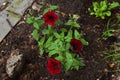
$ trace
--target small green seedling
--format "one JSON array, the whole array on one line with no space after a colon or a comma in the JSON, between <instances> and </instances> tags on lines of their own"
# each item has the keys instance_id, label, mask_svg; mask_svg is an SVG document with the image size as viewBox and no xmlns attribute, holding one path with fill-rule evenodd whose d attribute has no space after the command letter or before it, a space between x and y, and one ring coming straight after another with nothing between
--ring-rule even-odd
<instances>
[{"instance_id":1,"label":"small green seedling","mask_svg":"<svg viewBox=\"0 0 120 80\"><path fill-rule=\"evenodd\" d=\"M111 19L109 19L107 23L106 28L102 35L102 37L107 38L113 36L113 32L115 32L115 30L114 29L110 29L110 23Z\"/></svg>"},{"instance_id":2,"label":"small green seedling","mask_svg":"<svg viewBox=\"0 0 120 80\"><path fill-rule=\"evenodd\" d=\"M117 20L114 24L110 25L111 19L109 19L106 25L105 31L103 32L102 37L105 39L109 37L114 36L114 33L117 32L119 32L114 28L119 28L120 18L120 16L116 16Z\"/></svg>"},{"instance_id":3,"label":"small green seedling","mask_svg":"<svg viewBox=\"0 0 120 80\"><path fill-rule=\"evenodd\" d=\"M117 2L108 3L107 0L104 0L100 2L94 2L92 3L93 7L93 9L88 8L88 10L90 14L91 15L95 15L96 17L100 17L101 19L105 19L105 16L109 16L107 17L111 16L111 10L119 6L119 3Z\"/></svg>"},{"instance_id":4,"label":"small green seedling","mask_svg":"<svg viewBox=\"0 0 120 80\"><path fill-rule=\"evenodd\" d=\"M120 42L118 42L114 43L113 45L111 45L109 50L104 51L105 58L104 56L103 60L110 60L109 64L110 63L111 63L115 65L120 65L120 53L119 55L120 49ZM119 67L119 69L120 69L120 68ZM116 69L116 71L117 71L117 70Z\"/></svg>"}]
</instances>

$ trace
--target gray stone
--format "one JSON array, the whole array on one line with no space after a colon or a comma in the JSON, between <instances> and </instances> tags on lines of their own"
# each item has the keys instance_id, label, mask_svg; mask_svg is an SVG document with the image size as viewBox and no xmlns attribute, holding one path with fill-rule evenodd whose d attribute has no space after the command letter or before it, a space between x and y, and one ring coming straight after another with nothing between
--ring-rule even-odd
<instances>
[{"instance_id":1,"label":"gray stone","mask_svg":"<svg viewBox=\"0 0 120 80\"><path fill-rule=\"evenodd\" d=\"M1 12L0 13L0 42L1 42L3 38L7 35L12 28L12 27L16 25L16 24L22 17L22 16L27 8L30 6L32 5L30 4L32 4L34 0L14 0L10 3L12 4L9 4L7 8Z\"/></svg>"},{"instance_id":2,"label":"gray stone","mask_svg":"<svg viewBox=\"0 0 120 80\"><path fill-rule=\"evenodd\" d=\"M14 50L11 52L11 56L7 59L6 66L6 72L10 78L12 78L19 74L21 71L23 67L24 63L23 53L22 55L21 53L20 55L19 50Z\"/></svg>"}]
</instances>

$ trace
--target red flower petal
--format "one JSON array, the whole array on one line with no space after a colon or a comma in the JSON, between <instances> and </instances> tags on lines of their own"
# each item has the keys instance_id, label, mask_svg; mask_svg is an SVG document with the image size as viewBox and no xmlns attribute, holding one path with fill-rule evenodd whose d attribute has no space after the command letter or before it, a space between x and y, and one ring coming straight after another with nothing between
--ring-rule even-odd
<instances>
[{"instance_id":1,"label":"red flower petal","mask_svg":"<svg viewBox=\"0 0 120 80\"><path fill-rule=\"evenodd\" d=\"M46 66L48 71L53 75L60 73L61 69L60 68L60 62L59 61L52 58L49 58L48 61L47 66Z\"/></svg>"},{"instance_id":2,"label":"red flower petal","mask_svg":"<svg viewBox=\"0 0 120 80\"><path fill-rule=\"evenodd\" d=\"M58 16L56 15L54 11L50 11L46 13L46 15L45 13L43 17L45 21L45 24L49 25L54 26L57 20L58 20Z\"/></svg>"},{"instance_id":3,"label":"red flower petal","mask_svg":"<svg viewBox=\"0 0 120 80\"><path fill-rule=\"evenodd\" d=\"M80 52L81 51L83 46L80 40L78 40L74 38L72 39L71 39L70 43L72 47L73 52Z\"/></svg>"}]
</instances>

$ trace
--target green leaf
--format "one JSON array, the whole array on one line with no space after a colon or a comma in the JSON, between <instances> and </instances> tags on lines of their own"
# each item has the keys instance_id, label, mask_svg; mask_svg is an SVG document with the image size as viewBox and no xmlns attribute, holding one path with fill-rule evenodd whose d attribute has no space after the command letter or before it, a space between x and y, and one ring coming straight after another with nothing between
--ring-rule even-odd
<instances>
[{"instance_id":1,"label":"green leaf","mask_svg":"<svg viewBox=\"0 0 120 80\"><path fill-rule=\"evenodd\" d=\"M56 38L59 39L61 38L59 34L56 32L53 33Z\"/></svg>"},{"instance_id":2,"label":"green leaf","mask_svg":"<svg viewBox=\"0 0 120 80\"><path fill-rule=\"evenodd\" d=\"M69 21L65 23L65 25L70 26L72 26L73 23L70 19Z\"/></svg>"},{"instance_id":3,"label":"green leaf","mask_svg":"<svg viewBox=\"0 0 120 80\"><path fill-rule=\"evenodd\" d=\"M88 45L88 43L85 39L81 38L80 41L81 41L83 45Z\"/></svg>"},{"instance_id":4,"label":"green leaf","mask_svg":"<svg viewBox=\"0 0 120 80\"><path fill-rule=\"evenodd\" d=\"M53 50L49 52L48 56L50 57L56 54L58 54L59 51L55 50Z\"/></svg>"},{"instance_id":5,"label":"green leaf","mask_svg":"<svg viewBox=\"0 0 120 80\"><path fill-rule=\"evenodd\" d=\"M57 25L61 24L61 22L62 21L58 20L56 22Z\"/></svg>"},{"instance_id":6,"label":"green leaf","mask_svg":"<svg viewBox=\"0 0 120 80\"><path fill-rule=\"evenodd\" d=\"M45 38L44 37L42 38L41 39L38 43L38 46L41 47L42 46L43 47L44 46Z\"/></svg>"},{"instance_id":7,"label":"green leaf","mask_svg":"<svg viewBox=\"0 0 120 80\"><path fill-rule=\"evenodd\" d=\"M111 12L110 11L107 11L103 13L107 15L107 16L111 16Z\"/></svg>"},{"instance_id":8,"label":"green leaf","mask_svg":"<svg viewBox=\"0 0 120 80\"><path fill-rule=\"evenodd\" d=\"M48 26L49 34L53 34L52 35L54 34L52 33L56 31L52 28L54 27L51 27L49 24Z\"/></svg>"},{"instance_id":9,"label":"green leaf","mask_svg":"<svg viewBox=\"0 0 120 80\"><path fill-rule=\"evenodd\" d=\"M45 34L50 34L49 30L45 29L43 29L42 32L45 36Z\"/></svg>"},{"instance_id":10,"label":"green leaf","mask_svg":"<svg viewBox=\"0 0 120 80\"><path fill-rule=\"evenodd\" d=\"M58 6L52 5L51 7L50 5L50 10L55 10L59 7Z\"/></svg>"},{"instance_id":11,"label":"green leaf","mask_svg":"<svg viewBox=\"0 0 120 80\"><path fill-rule=\"evenodd\" d=\"M120 19L120 15L116 16L118 19L119 21Z\"/></svg>"},{"instance_id":12,"label":"green leaf","mask_svg":"<svg viewBox=\"0 0 120 80\"><path fill-rule=\"evenodd\" d=\"M73 26L76 28L80 28L80 25L76 23L75 22Z\"/></svg>"},{"instance_id":13,"label":"green leaf","mask_svg":"<svg viewBox=\"0 0 120 80\"><path fill-rule=\"evenodd\" d=\"M75 30L74 35L75 38L78 39L81 37L81 36L77 30Z\"/></svg>"},{"instance_id":14,"label":"green leaf","mask_svg":"<svg viewBox=\"0 0 120 80\"><path fill-rule=\"evenodd\" d=\"M48 51L49 50L57 49L57 44L53 43L52 42L51 46L48 47Z\"/></svg>"},{"instance_id":15,"label":"green leaf","mask_svg":"<svg viewBox=\"0 0 120 80\"><path fill-rule=\"evenodd\" d=\"M70 26L72 26L76 28L79 28L80 27L79 23L78 25L76 21L78 20L75 18L73 18L69 20L65 23L65 25Z\"/></svg>"},{"instance_id":16,"label":"green leaf","mask_svg":"<svg viewBox=\"0 0 120 80\"><path fill-rule=\"evenodd\" d=\"M33 23L33 19L30 17L28 18L27 18L26 22L30 24Z\"/></svg>"},{"instance_id":17,"label":"green leaf","mask_svg":"<svg viewBox=\"0 0 120 80\"><path fill-rule=\"evenodd\" d=\"M100 4L100 10L103 11L107 10L108 5L107 7L107 1L101 1Z\"/></svg>"},{"instance_id":18,"label":"green leaf","mask_svg":"<svg viewBox=\"0 0 120 80\"><path fill-rule=\"evenodd\" d=\"M32 34L34 39L38 40L39 39L39 35L38 30L34 29L36 30L33 30Z\"/></svg>"},{"instance_id":19,"label":"green leaf","mask_svg":"<svg viewBox=\"0 0 120 80\"><path fill-rule=\"evenodd\" d=\"M72 63L68 61L65 63L65 70L68 71L71 67Z\"/></svg>"},{"instance_id":20,"label":"green leaf","mask_svg":"<svg viewBox=\"0 0 120 80\"><path fill-rule=\"evenodd\" d=\"M47 9L44 9L43 14L45 14L51 10L49 8L45 8Z\"/></svg>"},{"instance_id":21,"label":"green leaf","mask_svg":"<svg viewBox=\"0 0 120 80\"><path fill-rule=\"evenodd\" d=\"M50 36L46 42L45 44L45 48L48 48L50 46L53 41L53 36Z\"/></svg>"},{"instance_id":22,"label":"green leaf","mask_svg":"<svg viewBox=\"0 0 120 80\"><path fill-rule=\"evenodd\" d=\"M96 13L92 12L91 11L90 15L94 15Z\"/></svg>"},{"instance_id":23,"label":"green leaf","mask_svg":"<svg viewBox=\"0 0 120 80\"><path fill-rule=\"evenodd\" d=\"M115 16L117 17L117 21L120 22L120 16Z\"/></svg>"},{"instance_id":24,"label":"green leaf","mask_svg":"<svg viewBox=\"0 0 120 80\"><path fill-rule=\"evenodd\" d=\"M94 2L92 3L93 7L93 10L96 12L98 10L99 6L98 2Z\"/></svg>"},{"instance_id":25,"label":"green leaf","mask_svg":"<svg viewBox=\"0 0 120 80\"><path fill-rule=\"evenodd\" d=\"M88 12L92 12L91 8L88 8Z\"/></svg>"},{"instance_id":26,"label":"green leaf","mask_svg":"<svg viewBox=\"0 0 120 80\"><path fill-rule=\"evenodd\" d=\"M67 36L68 38L72 38L73 32L72 30L69 30Z\"/></svg>"},{"instance_id":27,"label":"green leaf","mask_svg":"<svg viewBox=\"0 0 120 80\"><path fill-rule=\"evenodd\" d=\"M74 62L73 65L76 70L79 70L80 65L78 60L74 59L73 62Z\"/></svg>"},{"instance_id":28,"label":"green leaf","mask_svg":"<svg viewBox=\"0 0 120 80\"><path fill-rule=\"evenodd\" d=\"M63 32L61 34L60 32L60 37L63 41L65 34L64 32Z\"/></svg>"},{"instance_id":29,"label":"green leaf","mask_svg":"<svg viewBox=\"0 0 120 80\"><path fill-rule=\"evenodd\" d=\"M113 59L117 58L115 59L120 58L120 55L118 54L113 54L107 53L107 56L104 57L103 60L110 58L115 58Z\"/></svg>"},{"instance_id":30,"label":"green leaf","mask_svg":"<svg viewBox=\"0 0 120 80\"><path fill-rule=\"evenodd\" d=\"M113 36L113 32L115 32L115 30L111 29L106 30L105 33L104 31L102 36L105 37L109 37Z\"/></svg>"},{"instance_id":31,"label":"green leaf","mask_svg":"<svg viewBox=\"0 0 120 80\"><path fill-rule=\"evenodd\" d=\"M88 13L89 11L90 15L94 15L95 14L89 7L88 9Z\"/></svg>"},{"instance_id":32,"label":"green leaf","mask_svg":"<svg viewBox=\"0 0 120 80\"><path fill-rule=\"evenodd\" d=\"M105 19L105 16L103 15L99 16L102 18L100 19Z\"/></svg>"},{"instance_id":33,"label":"green leaf","mask_svg":"<svg viewBox=\"0 0 120 80\"><path fill-rule=\"evenodd\" d=\"M79 70L79 67L85 66L85 64L79 60L75 59L73 61L73 65L76 70Z\"/></svg>"},{"instance_id":34,"label":"green leaf","mask_svg":"<svg viewBox=\"0 0 120 80\"><path fill-rule=\"evenodd\" d=\"M26 21L26 22L30 24L34 22L36 20L38 20L38 18L34 17L28 17Z\"/></svg>"},{"instance_id":35,"label":"green leaf","mask_svg":"<svg viewBox=\"0 0 120 80\"><path fill-rule=\"evenodd\" d=\"M110 10L119 6L119 3L118 2L114 2L110 4L108 10Z\"/></svg>"},{"instance_id":36,"label":"green leaf","mask_svg":"<svg viewBox=\"0 0 120 80\"><path fill-rule=\"evenodd\" d=\"M63 59L64 61L64 57L63 56L59 54L59 56L55 57L55 59L61 61L59 62L64 62Z\"/></svg>"},{"instance_id":37,"label":"green leaf","mask_svg":"<svg viewBox=\"0 0 120 80\"><path fill-rule=\"evenodd\" d=\"M72 38L69 38L65 37L65 40L66 42L70 42Z\"/></svg>"},{"instance_id":38,"label":"green leaf","mask_svg":"<svg viewBox=\"0 0 120 80\"><path fill-rule=\"evenodd\" d=\"M72 54L66 52L66 57L65 70L68 71L70 69L73 63L73 61Z\"/></svg>"},{"instance_id":39,"label":"green leaf","mask_svg":"<svg viewBox=\"0 0 120 80\"><path fill-rule=\"evenodd\" d=\"M66 50L69 50L70 46L70 43L66 43Z\"/></svg>"},{"instance_id":40,"label":"green leaf","mask_svg":"<svg viewBox=\"0 0 120 80\"><path fill-rule=\"evenodd\" d=\"M73 31L71 30L69 30L67 36L65 37L65 41L68 42L70 42L71 38L72 40Z\"/></svg>"},{"instance_id":41,"label":"green leaf","mask_svg":"<svg viewBox=\"0 0 120 80\"><path fill-rule=\"evenodd\" d=\"M62 32L66 32L68 31L64 28L60 28L60 31Z\"/></svg>"},{"instance_id":42,"label":"green leaf","mask_svg":"<svg viewBox=\"0 0 120 80\"><path fill-rule=\"evenodd\" d=\"M39 27L38 22L34 22L33 25L35 29L39 29L40 25Z\"/></svg>"},{"instance_id":43,"label":"green leaf","mask_svg":"<svg viewBox=\"0 0 120 80\"><path fill-rule=\"evenodd\" d=\"M44 50L41 46L39 50L40 52L41 57L42 56L44 52Z\"/></svg>"},{"instance_id":44,"label":"green leaf","mask_svg":"<svg viewBox=\"0 0 120 80\"><path fill-rule=\"evenodd\" d=\"M59 50L64 51L65 50L64 46L63 42L64 44L64 42L58 39L55 41L56 46L57 44L58 49L61 49Z\"/></svg>"},{"instance_id":45,"label":"green leaf","mask_svg":"<svg viewBox=\"0 0 120 80\"><path fill-rule=\"evenodd\" d=\"M40 29L38 28L44 24L44 20L40 20L35 22L34 21L33 25L35 29Z\"/></svg>"}]
</instances>

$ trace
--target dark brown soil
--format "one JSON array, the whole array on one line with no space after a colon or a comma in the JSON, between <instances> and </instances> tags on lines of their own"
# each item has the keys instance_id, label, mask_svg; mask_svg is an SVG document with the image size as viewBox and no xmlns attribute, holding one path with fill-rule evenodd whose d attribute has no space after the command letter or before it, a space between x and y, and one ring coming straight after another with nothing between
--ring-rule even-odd
<instances>
[{"instance_id":1,"label":"dark brown soil","mask_svg":"<svg viewBox=\"0 0 120 80\"><path fill-rule=\"evenodd\" d=\"M66 72L66 74L63 70L60 74L53 76L51 76L48 71L47 71L45 66L46 62L47 62L45 57L40 57L39 55L39 51L37 46L37 42L32 38L31 32L33 31L33 27L32 26L27 24L28 23L22 23L16 25L7 36L3 40L0 45L0 80L13 80L9 78L5 71L5 67L7 58L8 58L11 53L12 50L18 49L24 53L25 55L25 64L23 70L19 76L18 74L17 78L14 78L14 80L107 80L112 80L112 74L114 74L113 72L109 72L107 71L111 70L106 62L102 60L104 56L103 53L103 51L107 49L109 46L109 41L104 41L101 37L103 31L104 31L106 23L109 18L105 19L107 20L102 20L94 16L90 16L87 10L88 8L92 6L92 2L95 1L101 1L99 0L43 0L48 3L57 5L61 8L59 10L67 14L76 14L80 15L79 23L81 26L81 30L85 33L84 37L89 43L89 45L84 47L82 52L81 55L86 65L87 66L83 67L77 71L73 70ZM112 11L113 15L112 16L117 15L115 14L120 13L120 9L118 8ZM37 11L32 10L32 11L36 17L39 13L35 12ZM109 2L116 1L120 2L120 0L108 0ZM35 0L35 2L39 3L42 1L40 0ZM67 20L67 16L61 19ZM26 10L25 15L29 13ZM98 42L97 39L100 38L100 39ZM22 18L21 22L24 20ZM31 11L31 6L30 9Z\"/></svg>"}]
</instances>

